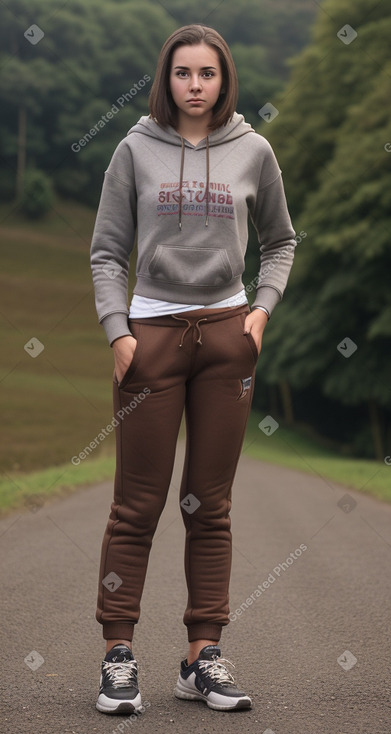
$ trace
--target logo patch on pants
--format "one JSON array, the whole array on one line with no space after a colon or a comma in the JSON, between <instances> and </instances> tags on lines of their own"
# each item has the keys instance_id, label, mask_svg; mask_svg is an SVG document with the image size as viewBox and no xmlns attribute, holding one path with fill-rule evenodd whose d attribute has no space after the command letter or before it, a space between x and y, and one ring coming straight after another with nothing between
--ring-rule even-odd
<instances>
[{"instance_id":1,"label":"logo patch on pants","mask_svg":"<svg viewBox=\"0 0 391 734\"><path fill-rule=\"evenodd\" d=\"M252 376L248 377L240 380L241 384L241 391L237 399L241 399L242 398L246 395L249 390L251 386Z\"/></svg>"}]
</instances>

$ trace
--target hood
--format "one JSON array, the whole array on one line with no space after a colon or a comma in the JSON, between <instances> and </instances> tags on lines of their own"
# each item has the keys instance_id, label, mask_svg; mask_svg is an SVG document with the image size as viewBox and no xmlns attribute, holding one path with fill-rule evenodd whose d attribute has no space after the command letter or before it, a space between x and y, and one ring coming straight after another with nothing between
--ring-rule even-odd
<instances>
[{"instance_id":1,"label":"hood","mask_svg":"<svg viewBox=\"0 0 391 734\"><path fill-rule=\"evenodd\" d=\"M165 127L161 126L155 119L148 115L140 116L139 121L129 129L127 135L134 133L138 133L161 140L163 142L177 146L181 146L181 161L179 178L180 182L179 188L180 194L178 222L179 229L182 229L182 187L184 163L185 151L186 147L195 148L192 144L184 138L170 125ZM228 123L210 133L197 144L196 148L201 149L206 148L206 207L205 226L208 226L209 182L209 147L234 140L250 132L255 132L251 125L244 120L244 116L235 111L232 117Z\"/></svg>"},{"instance_id":2,"label":"hood","mask_svg":"<svg viewBox=\"0 0 391 734\"><path fill-rule=\"evenodd\" d=\"M199 142L198 147L203 148L207 145L206 141L209 140L209 146L216 145L223 141L226 142L237 138L249 132L255 132L251 125L244 120L244 116L235 111L230 121L225 125L210 133L206 138ZM183 138L172 126L163 127L149 116L145 115L140 117L139 121L129 129L127 135L134 132L144 134L150 137L156 138L173 145L181 145ZM184 144L189 147L193 147L186 139Z\"/></svg>"}]
</instances>

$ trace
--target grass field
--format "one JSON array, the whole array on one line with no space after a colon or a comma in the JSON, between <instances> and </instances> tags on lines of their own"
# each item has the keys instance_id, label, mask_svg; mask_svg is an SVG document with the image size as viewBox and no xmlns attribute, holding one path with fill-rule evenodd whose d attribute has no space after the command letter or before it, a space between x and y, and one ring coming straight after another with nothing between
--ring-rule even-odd
<instances>
[{"instance_id":1,"label":"grass field","mask_svg":"<svg viewBox=\"0 0 391 734\"><path fill-rule=\"evenodd\" d=\"M23 220L8 207L0 207L0 227L2 246L0 330L3 346L0 357L0 404L3 430L0 445L0 512L25 505L39 506L50 496L83 485L112 477L114 469L114 435L110 434L88 458L76 467L70 462L112 419L111 381L113 358L104 333L97 320L89 261L89 251L95 213L74 203L58 202L45 220L34 224ZM390 480L391 468L379 462L361 461L339 457L298 432L280 428L268 438L257 426L261 416L251 416L243 451L256 458L315 473L386 499L391 499ZM25 346L38 339L44 349L34 358Z\"/></svg>"},{"instance_id":2,"label":"grass field","mask_svg":"<svg viewBox=\"0 0 391 734\"><path fill-rule=\"evenodd\" d=\"M391 467L383 462L372 460L362 460L340 456L334 452L325 448L302 431L297 429L293 430L282 427L278 428L271 436L267 436L259 429L258 424L263 417L254 411L250 418L243 448L243 452L252 457L262 461L266 461L323 477L326 481L338 483L372 495L386 501L391 501Z\"/></svg>"},{"instance_id":3,"label":"grass field","mask_svg":"<svg viewBox=\"0 0 391 734\"><path fill-rule=\"evenodd\" d=\"M2 245L2 264L0 280L2 298L0 326L3 348L0 358L0 401L4 430L0 448L0 462L2 471L29 471L64 463L90 441L111 418L111 379L113 358L104 333L97 320L89 262L89 250L95 214L83 207L62 203L57 205L44 222L32 225L0 210ZM33 339L39 340L45 348L37 357L31 357L24 347Z\"/></svg>"},{"instance_id":4,"label":"grass field","mask_svg":"<svg viewBox=\"0 0 391 734\"><path fill-rule=\"evenodd\" d=\"M259 429L258 424L264 416L253 412L250 418L242 453L264 462L270 462L311 474L323 477L326 483L336 483L365 492L385 501L391 501L390 467L383 463L372 461L362 461L337 456L321 447L315 442L291 429L280 428L269 438ZM98 458L91 454L76 466L69 460L63 464L30 473L12 472L0 479L0 517L12 510L23 508L32 511L36 511L53 498L68 494L82 487L106 480L113 481L115 466L115 461L112 443L107 438L107 444L102 444ZM185 437L184 423L179 437ZM259 486L262 491L262 473L260 472Z\"/></svg>"}]
</instances>

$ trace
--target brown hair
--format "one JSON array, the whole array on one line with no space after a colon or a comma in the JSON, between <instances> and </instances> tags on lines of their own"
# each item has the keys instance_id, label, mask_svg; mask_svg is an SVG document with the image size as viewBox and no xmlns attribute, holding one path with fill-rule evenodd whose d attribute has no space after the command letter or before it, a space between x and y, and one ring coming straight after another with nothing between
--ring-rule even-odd
<instances>
[{"instance_id":1,"label":"brown hair","mask_svg":"<svg viewBox=\"0 0 391 734\"><path fill-rule=\"evenodd\" d=\"M213 117L208 129L212 131L225 124L231 119L236 108L238 96L238 82L236 69L231 52L226 42L216 30L202 24L190 24L182 27L173 32L164 43L159 54L155 77L150 92L148 102L151 117L164 127L170 125L175 128L177 123L177 107L172 97L169 81L173 52L180 45L192 45L204 43L216 50L219 56L222 74L222 83L220 95L213 109Z\"/></svg>"}]
</instances>

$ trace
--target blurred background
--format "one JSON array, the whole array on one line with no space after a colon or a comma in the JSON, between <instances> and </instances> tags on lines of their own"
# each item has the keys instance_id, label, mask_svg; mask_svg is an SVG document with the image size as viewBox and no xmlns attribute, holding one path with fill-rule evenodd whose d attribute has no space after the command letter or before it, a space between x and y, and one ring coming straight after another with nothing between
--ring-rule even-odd
<instances>
[{"instance_id":1,"label":"blurred background","mask_svg":"<svg viewBox=\"0 0 391 734\"><path fill-rule=\"evenodd\" d=\"M112 420L111 387L113 356L97 320L89 262L89 250L104 171L117 144L141 115L148 114L148 98L161 45L176 28L188 23L201 22L218 30L229 44L237 67L240 91L237 111L272 143L282 170L290 212L297 235L296 257L284 299L276 308L266 330L257 375L252 414L244 449L260 458L314 471L382 496L390 495L391 411L391 246L391 119L388 108L391 95L391 2L370 0L255 0L189 3L184 0L67 0L13 0L0 5L0 138L1 328L0 395L2 418L0 505L4 510L21 502L42 503L47 494L113 476L114 434L98 440L88 456L72 462ZM259 244L250 220L245 282L250 285L259 268ZM273 436L264 436L257 423L270 415L280 426ZM269 122L258 113L269 102L277 110ZM132 252L129 291L131 296L137 251ZM255 293L249 285L248 296L251 305Z\"/></svg>"}]
</instances>

